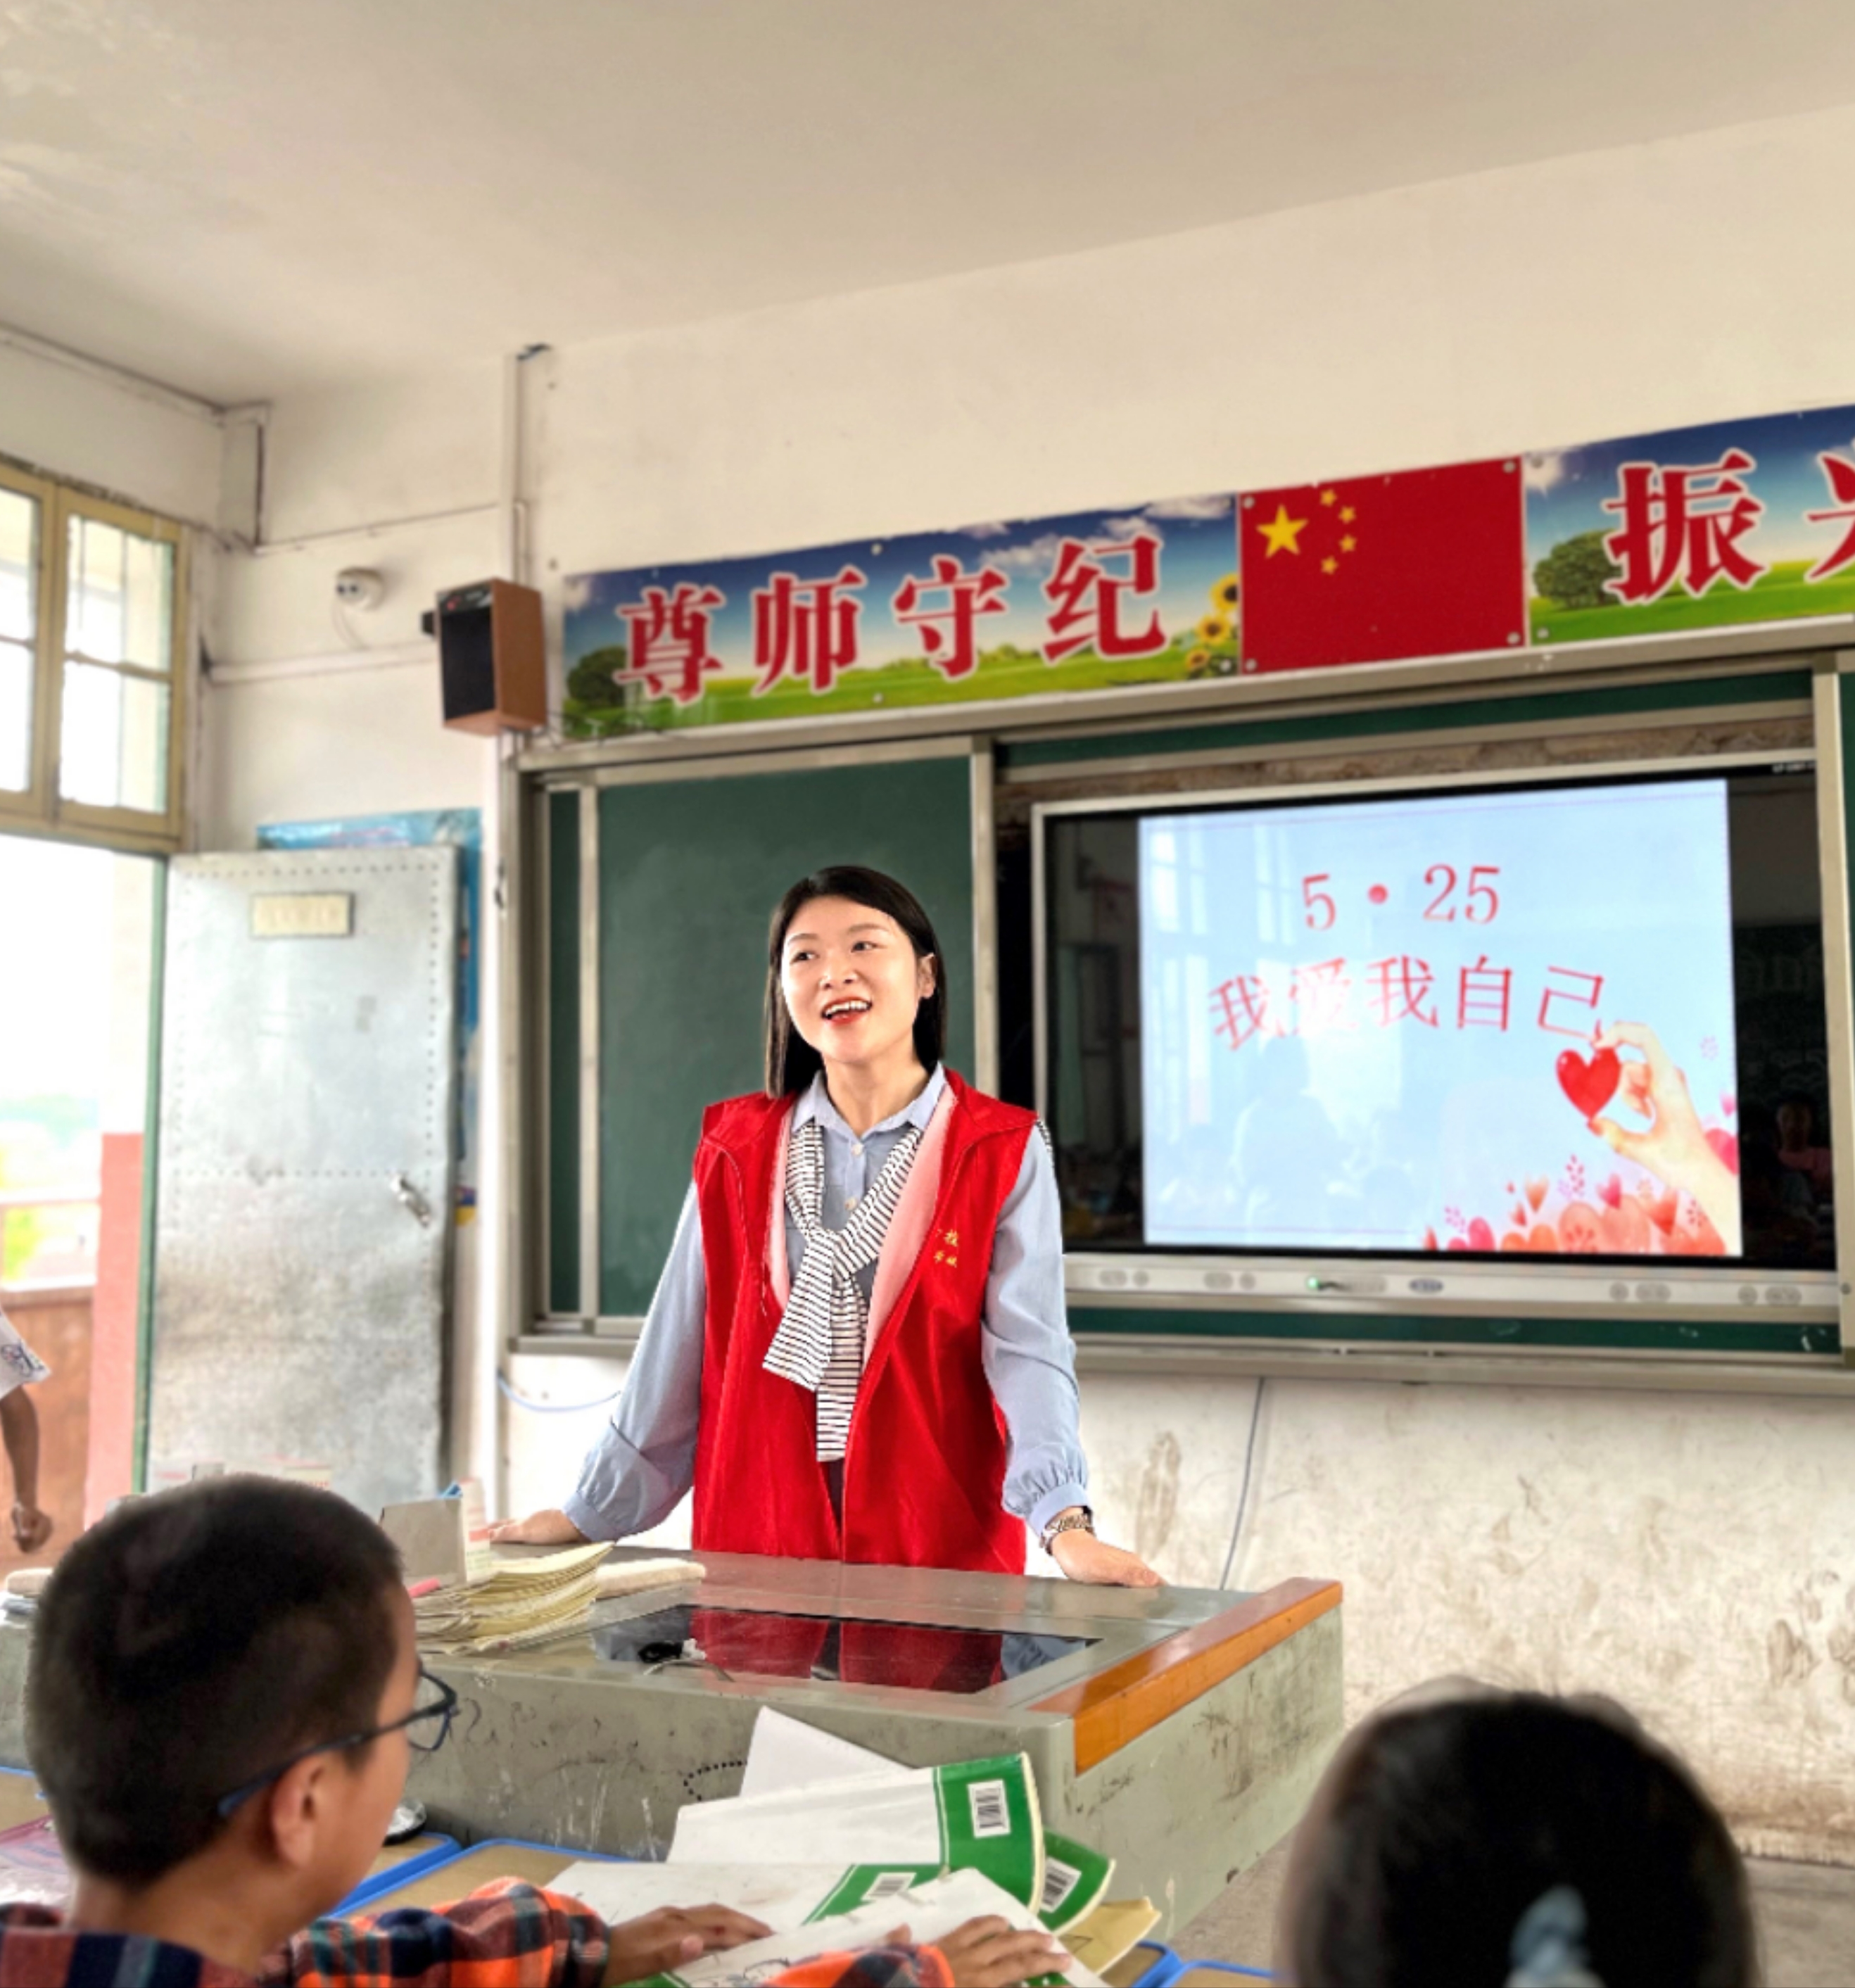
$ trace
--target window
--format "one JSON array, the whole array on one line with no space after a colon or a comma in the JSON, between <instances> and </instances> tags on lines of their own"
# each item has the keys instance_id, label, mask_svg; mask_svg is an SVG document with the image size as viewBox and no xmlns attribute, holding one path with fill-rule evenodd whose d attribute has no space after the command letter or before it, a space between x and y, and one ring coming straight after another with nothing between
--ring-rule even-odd
<instances>
[{"instance_id":1,"label":"window","mask_svg":"<svg viewBox=\"0 0 1855 1988\"><path fill-rule=\"evenodd\" d=\"M185 549L180 526L0 465L0 827L39 826L76 838L152 850L177 847L182 825L181 741L188 671L179 666L185 625Z\"/></svg>"}]
</instances>

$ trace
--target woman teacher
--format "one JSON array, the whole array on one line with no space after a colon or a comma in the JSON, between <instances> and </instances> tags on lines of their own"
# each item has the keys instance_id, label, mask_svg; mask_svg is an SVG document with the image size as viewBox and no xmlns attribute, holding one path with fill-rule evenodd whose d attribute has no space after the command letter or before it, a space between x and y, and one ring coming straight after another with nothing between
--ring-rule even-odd
<instances>
[{"instance_id":1,"label":"woman teacher","mask_svg":"<svg viewBox=\"0 0 1855 1988\"><path fill-rule=\"evenodd\" d=\"M924 910L903 885L871 870L839 866L802 879L782 898L771 921L766 1001L766 1091L711 1106L704 1114L694 1178L623 1394L565 1506L497 1529L506 1542L625 1538L658 1524L694 1485L695 1549L1019 1574L1027 1525L1071 1580L1138 1587L1159 1584L1140 1559L1093 1536L1064 1300L1059 1204L1053 1162L1034 1114L974 1090L942 1063L948 992L939 945Z\"/></svg>"}]
</instances>

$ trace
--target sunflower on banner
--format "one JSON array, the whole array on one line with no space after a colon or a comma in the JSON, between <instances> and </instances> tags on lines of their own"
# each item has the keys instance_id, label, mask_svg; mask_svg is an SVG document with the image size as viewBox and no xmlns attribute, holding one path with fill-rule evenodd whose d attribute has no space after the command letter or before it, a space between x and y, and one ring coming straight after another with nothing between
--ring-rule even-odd
<instances>
[{"instance_id":1,"label":"sunflower on banner","mask_svg":"<svg viewBox=\"0 0 1855 1988\"><path fill-rule=\"evenodd\" d=\"M1235 675L1241 667L1240 616L1242 586L1240 575L1233 570L1218 580L1208 591L1213 611L1202 617L1195 625L1196 643L1186 656L1188 678Z\"/></svg>"}]
</instances>

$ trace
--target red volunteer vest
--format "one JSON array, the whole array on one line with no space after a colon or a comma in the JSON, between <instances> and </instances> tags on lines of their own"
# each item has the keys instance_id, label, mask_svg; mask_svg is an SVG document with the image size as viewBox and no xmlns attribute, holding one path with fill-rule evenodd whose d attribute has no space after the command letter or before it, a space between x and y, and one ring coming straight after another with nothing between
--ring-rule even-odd
<instances>
[{"instance_id":1,"label":"red volunteer vest","mask_svg":"<svg viewBox=\"0 0 1855 1988\"><path fill-rule=\"evenodd\" d=\"M693 1530L694 1550L1022 1574L1025 1528L1001 1507L1007 1455L1002 1422L982 1364L981 1320L998 1213L1017 1179L1035 1115L974 1090L949 1070L955 1099L931 1223L921 1253L869 1352L844 1458L842 1527L834 1514L816 1452L816 1396L762 1364L782 1314L767 1267L770 1221L783 1218L773 1180L781 1131L793 1100L747 1095L707 1111L694 1163L708 1293Z\"/></svg>"}]
</instances>

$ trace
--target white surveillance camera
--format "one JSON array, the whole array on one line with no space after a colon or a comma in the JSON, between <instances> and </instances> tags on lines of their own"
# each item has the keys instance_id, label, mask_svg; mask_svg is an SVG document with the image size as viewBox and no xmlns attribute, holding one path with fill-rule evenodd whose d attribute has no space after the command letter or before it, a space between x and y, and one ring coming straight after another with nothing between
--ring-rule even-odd
<instances>
[{"instance_id":1,"label":"white surveillance camera","mask_svg":"<svg viewBox=\"0 0 1855 1988\"><path fill-rule=\"evenodd\" d=\"M371 609L378 606L385 597L386 586L383 575L377 570L352 567L339 570L335 579L336 600L343 607Z\"/></svg>"}]
</instances>

